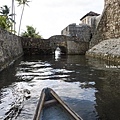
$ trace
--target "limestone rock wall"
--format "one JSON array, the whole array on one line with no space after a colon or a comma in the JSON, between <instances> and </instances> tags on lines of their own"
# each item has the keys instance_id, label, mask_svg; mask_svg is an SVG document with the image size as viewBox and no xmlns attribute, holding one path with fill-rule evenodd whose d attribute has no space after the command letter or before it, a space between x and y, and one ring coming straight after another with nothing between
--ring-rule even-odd
<instances>
[{"instance_id":1,"label":"limestone rock wall","mask_svg":"<svg viewBox=\"0 0 120 120\"><path fill-rule=\"evenodd\" d=\"M91 48L87 51L86 55L89 56L95 57L108 60L109 61L113 61L119 63L120 63L120 0L105 0L105 3L104 10L99 23L97 28L91 41L90 44L89 48Z\"/></svg>"},{"instance_id":2,"label":"limestone rock wall","mask_svg":"<svg viewBox=\"0 0 120 120\"><path fill-rule=\"evenodd\" d=\"M86 55L89 56L97 58L99 58L111 61L116 62L120 64L120 38L116 39L111 39L102 41L98 44L93 47L87 51Z\"/></svg>"},{"instance_id":3,"label":"limestone rock wall","mask_svg":"<svg viewBox=\"0 0 120 120\"><path fill-rule=\"evenodd\" d=\"M90 48L102 41L105 40L115 38L120 38L120 0L105 0L105 4L102 16L101 17L100 21L96 30L92 39L90 43Z\"/></svg>"},{"instance_id":4,"label":"limestone rock wall","mask_svg":"<svg viewBox=\"0 0 120 120\"><path fill-rule=\"evenodd\" d=\"M21 38L16 36L17 35L14 35L0 28L0 71L7 67L12 62L23 54L23 51L21 42Z\"/></svg>"}]
</instances>

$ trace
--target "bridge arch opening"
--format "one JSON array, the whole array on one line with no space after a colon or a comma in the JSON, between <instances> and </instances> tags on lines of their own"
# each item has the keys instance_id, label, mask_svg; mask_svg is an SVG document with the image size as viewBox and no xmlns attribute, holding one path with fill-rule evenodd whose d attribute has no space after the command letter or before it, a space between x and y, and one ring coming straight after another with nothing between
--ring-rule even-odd
<instances>
[{"instance_id":1,"label":"bridge arch opening","mask_svg":"<svg viewBox=\"0 0 120 120\"><path fill-rule=\"evenodd\" d=\"M67 49L64 47L59 47L61 46L57 47L54 53L55 55L55 59L56 61L60 58L61 54L67 54Z\"/></svg>"},{"instance_id":2,"label":"bridge arch opening","mask_svg":"<svg viewBox=\"0 0 120 120\"><path fill-rule=\"evenodd\" d=\"M67 54L67 48L66 48L63 46L57 46L55 50L55 52L59 52L59 54Z\"/></svg>"}]
</instances>

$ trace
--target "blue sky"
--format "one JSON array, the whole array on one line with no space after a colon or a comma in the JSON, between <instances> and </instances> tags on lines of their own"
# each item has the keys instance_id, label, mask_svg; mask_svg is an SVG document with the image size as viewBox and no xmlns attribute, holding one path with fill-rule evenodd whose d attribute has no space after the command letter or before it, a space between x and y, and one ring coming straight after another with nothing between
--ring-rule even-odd
<instances>
[{"instance_id":1,"label":"blue sky","mask_svg":"<svg viewBox=\"0 0 120 120\"><path fill-rule=\"evenodd\" d=\"M104 6L104 0L41 0L30 0L29 7L27 5L25 8L24 14L22 22L21 31L22 33L26 29L26 25L29 25L35 27L39 33L39 34L43 36L43 38L48 38L54 35L59 35L61 34L61 30L63 29L70 24L73 23L79 24L80 22L80 18L81 18L87 13L91 11L97 12L97 13L101 14L103 10ZM21 11L22 11L20 6L19 9L17 6L16 8L16 31L18 31L18 28ZM11 4L10 0L0 0L0 6L5 5L11 6ZM17 3L16 2L16 7L17 5Z\"/></svg>"}]
</instances>

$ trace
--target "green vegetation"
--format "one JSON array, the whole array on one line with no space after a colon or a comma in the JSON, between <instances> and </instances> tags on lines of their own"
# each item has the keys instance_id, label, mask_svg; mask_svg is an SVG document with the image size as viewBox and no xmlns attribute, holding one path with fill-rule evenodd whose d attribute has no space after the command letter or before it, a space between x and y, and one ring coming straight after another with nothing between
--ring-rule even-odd
<instances>
[{"instance_id":1,"label":"green vegetation","mask_svg":"<svg viewBox=\"0 0 120 120\"><path fill-rule=\"evenodd\" d=\"M10 29L15 21L12 19L11 20L11 16L14 16L14 14L10 14L10 10L7 5L2 6L4 7L0 7L0 27L8 31L12 31Z\"/></svg>"},{"instance_id":2,"label":"green vegetation","mask_svg":"<svg viewBox=\"0 0 120 120\"><path fill-rule=\"evenodd\" d=\"M0 7L0 27L6 30L15 34L16 30L15 32L15 22L16 24L15 19L15 14L16 16L15 11L15 1L18 3L18 7L21 6L22 6L22 11L20 19L18 34L19 37L20 33L20 32L22 20L25 7L26 6L30 6L27 4L31 1L26 0L12 0L11 3L12 1L11 11L11 15L10 12L10 8L6 5L5 5L2 7ZM24 32L24 34L23 32L21 36L35 38L42 38L39 34L39 32L36 32L36 28L34 28L31 26L25 26L27 27L27 31Z\"/></svg>"},{"instance_id":3,"label":"green vegetation","mask_svg":"<svg viewBox=\"0 0 120 120\"><path fill-rule=\"evenodd\" d=\"M26 26L27 30L28 31L26 31L20 35L24 37L35 38L42 38L39 34L39 32L36 32L36 28L35 28L31 26Z\"/></svg>"}]
</instances>

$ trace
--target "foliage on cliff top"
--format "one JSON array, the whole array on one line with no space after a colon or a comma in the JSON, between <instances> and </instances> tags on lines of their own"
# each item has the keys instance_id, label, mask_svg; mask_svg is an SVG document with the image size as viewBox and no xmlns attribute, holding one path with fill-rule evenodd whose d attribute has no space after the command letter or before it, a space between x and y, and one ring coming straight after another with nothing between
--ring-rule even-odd
<instances>
[{"instance_id":1,"label":"foliage on cliff top","mask_svg":"<svg viewBox=\"0 0 120 120\"><path fill-rule=\"evenodd\" d=\"M40 32L36 32L36 28L35 28L32 26L26 26L27 30L20 35L23 37L36 38L42 38L41 34L40 36L39 33Z\"/></svg>"}]
</instances>

